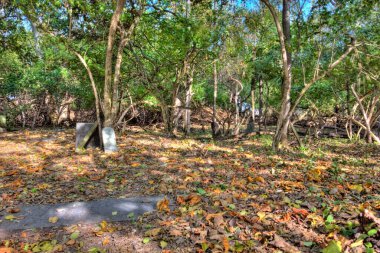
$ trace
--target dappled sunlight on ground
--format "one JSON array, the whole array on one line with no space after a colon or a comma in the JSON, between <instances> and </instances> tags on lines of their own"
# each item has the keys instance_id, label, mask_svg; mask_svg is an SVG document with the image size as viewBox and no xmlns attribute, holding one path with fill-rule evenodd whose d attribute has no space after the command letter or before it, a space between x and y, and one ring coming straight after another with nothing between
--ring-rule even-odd
<instances>
[{"instance_id":1,"label":"dappled sunlight on ground","mask_svg":"<svg viewBox=\"0 0 380 253\"><path fill-rule=\"evenodd\" d=\"M73 130L57 132L52 130L7 132L0 136L1 209L16 206L20 203L57 203L139 195L165 195L176 201L177 209L170 214L158 213L151 215L152 226L161 228L161 232L149 238L156 242L163 240L168 243L168 248L174 249L181 246L184 250L205 247L216 249L225 247L226 237L231 247L240 247L248 251L267 251L273 248L281 248L282 239L303 251L311 250L316 252L327 245L328 241L339 237L343 244L354 243L352 234L342 239L342 232L350 219L355 223L360 212L364 207L376 211L380 206L380 188L378 180L380 173L380 148L373 145L350 143L345 140L319 140L310 146L276 154L271 149L271 136L255 136L240 140L235 139L214 141L208 138L186 139L170 139L157 132L131 131L118 138L119 151L113 154L105 154L99 150L87 150L82 153L75 153L75 138ZM326 220L330 213L334 218L332 226L326 226ZM150 230L142 225L141 230ZM303 241L312 242L304 246Z\"/></svg>"}]
</instances>

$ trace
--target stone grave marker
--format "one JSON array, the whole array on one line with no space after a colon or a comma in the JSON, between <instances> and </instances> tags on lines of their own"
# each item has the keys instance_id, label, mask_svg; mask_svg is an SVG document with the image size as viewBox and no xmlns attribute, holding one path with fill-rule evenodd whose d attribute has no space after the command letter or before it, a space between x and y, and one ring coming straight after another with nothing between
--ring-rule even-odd
<instances>
[{"instance_id":1,"label":"stone grave marker","mask_svg":"<svg viewBox=\"0 0 380 253\"><path fill-rule=\"evenodd\" d=\"M116 138L115 133L113 128L109 127L106 127L102 129L102 135L104 150L106 152L115 152L118 150L116 142Z\"/></svg>"},{"instance_id":2,"label":"stone grave marker","mask_svg":"<svg viewBox=\"0 0 380 253\"><path fill-rule=\"evenodd\" d=\"M76 151L78 151L82 148L90 148L100 147L100 142L99 135L97 129L97 124L95 123L77 123L76 126ZM91 131L93 133L88 133Z\"/></svg>"},{"instance_id":3,"label":"stone grave marker","mask_svg":"<svg viewBox=\"0 0 380 253\"><path fill-rule=\"evenodd\" d=\"M6 123L6 116L4 115L0 115L0 133L2 132L6 132L6 126L7 128Z\"/></svg>"}]
</instances>

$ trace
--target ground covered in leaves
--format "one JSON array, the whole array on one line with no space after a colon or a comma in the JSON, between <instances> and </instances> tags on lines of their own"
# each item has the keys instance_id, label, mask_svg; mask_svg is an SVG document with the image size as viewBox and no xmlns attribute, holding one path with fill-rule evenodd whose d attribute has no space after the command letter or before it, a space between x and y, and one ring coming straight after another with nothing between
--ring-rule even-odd
<instances>
[{"instance_id":1,"label":"ground covered in leaves","mask_svg":"<svg viewBox=\"0 0 380 253\"><path fill-rule=\"evenodd\" d=\"M65 252L318 252L332 253L339 252L380 252L380 212L380 148L376 146L349 142L345 140L319 140L307 147L278 154L271 152L271 137L266 135L233 140L213 141L205 136L197 136L193 139L170 139L159 133L132 129L118 138L119 152L109 155L97 150L75 153L75 138L73 130L47 130L10 132L0 135L0 210L7 210L17 222L17 209L20 204L58 203L106 198L148 195L165 195L168 199L159 203L157 212L144 215L132 223L81 225L46 230L20 231L1 241L1 248L17 248L21 252L42 252L46 251Z\"/></svg>"}]
</instances>

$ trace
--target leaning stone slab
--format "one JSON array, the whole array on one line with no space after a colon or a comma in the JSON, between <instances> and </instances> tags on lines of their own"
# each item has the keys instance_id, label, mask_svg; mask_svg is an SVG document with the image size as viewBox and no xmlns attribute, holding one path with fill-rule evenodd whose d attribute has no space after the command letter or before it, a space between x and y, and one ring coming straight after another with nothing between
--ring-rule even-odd
<instances>
[{"instance_id":1,"label":"leaning stone slab","mask_svg":"<svg viewBox=\"0 0 380 253\"><path fill-rule=\"evenodd\" d=\"M139 197L119 199L107 199L85 202L80 202L46 205L30 205L20 206L20 212L13 215L17 218L12 221L3 218L8 214L3 211L0 215L2 222L0 222L0 238L5 238L13 233L13 231L39 228L52 227L67 226L75 224L91 224L98 223L104 220L109 221L132 221L144 213L154 211L159 200L163 199L163 196L152 196L150 197ZM49 217L59 217L55 224L49 222Z\"/></svg>"},{"instance_id":2,"label":"leaning stone slab","mask_svg":"<svg viewBox=\"0 0 380 253\"><path fill-rule=\"evenodd\" d=\"M116 136L113 128L110 127L106 127L102 129L102 135L104 151L107 152L115 152L118 150L116 142Z\"/></svg>"},{"instance_id":3,"label":"leaning stone slab","mask_svg":"<svg viewBox=\"0 0 380 253\"><path fill-rule=\"evenodd\" d=\"M77 123L76 126L76 151L87 148L92 147L92 148L99 147L100 147L100 143L99 136L96 131L97 127L97 123Z\"/></svg>"}]
</instances>

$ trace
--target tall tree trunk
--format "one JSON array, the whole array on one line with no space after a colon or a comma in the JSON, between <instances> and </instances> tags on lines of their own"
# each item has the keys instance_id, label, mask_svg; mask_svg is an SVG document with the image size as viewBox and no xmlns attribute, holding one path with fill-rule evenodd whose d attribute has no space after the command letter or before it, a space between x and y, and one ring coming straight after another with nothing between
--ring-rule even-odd
<instances>
[{"instance_id":1,"label":"tall tree trunk","mask_svg":"<svg viewBox=\"0 0 380 253\"><path fill-rule=\"evenodd\" d=\"M113 90L112 78L113 70L112 66L113 58L113 48L115 40L117 27L122 12L125 4L127 0L118 0L117 5L112 17L109 30L107 46L106 55L105 70L104 93L104 126L108 127L112 126L113 122L112 112Z\"/></svg>"},{"instance_id":2,"label":"tall tree trunk","mask_svg":"<svg viewBox=\"0 0 380 253\"><path fill-rule=\"evenodd\" d=\"M261 134L262 128L262 122L263 106L263 80L260 76L259 83L259 119L258 123L259 127L259 134Z\"/></svg>"},{"instance_id":3,"label":"tall tree trunk","mask_svg":"<svg viewBox=\"0 0 380 253\"><path fill-rule=\"evenodd\" d=\"M256 77L254 72L251 81L251 89L250 93L251 99L251 116L247 125L246 134L252 133L254 132L255 122L255 99L256 81Z\"/></svg>"},{"instance_id":4,"label":"tall tree trunk","mask_svg":"<svg viewBox=\"0 0 380 253\"><path fill-rule=\"evenodd\" d=\"M185 100L184 119L184 129L185 135L188 135L190 133L191 125L191 108L190 110L193 93L192 90L193 82L193 78L194 68L192 67L189 72L186 79L186 89Z\"/></svg>"},{"instance_id":5,"label":"tall tree trunk","mask_svg":"<svg viewBox=\"0 0 380 253\"><path fill-rule=\"evenodd\" d=\"M275 23L278 35L280 41L283 73L282 84L282 94L280 114L278 118L277 123L276 132L273 141L273 149L277 151L282 148L287 146L288 130L289 125L290 121L290 95L292 82L291 67L290 38L291 40L290 25L290 0L283 0L282 21L282 25L276 12L275 8L270 4L268 0L262 0L265 5L267 6L270 11Z\"/></svg>"},{"instance_id":6,"label":"tall tree trunk","mask_svg":"<svg viewBox=\"0 0 380 253\"><path fill-rule=\"evenodd\" d=\"M112 86L112 105L111 116L112 122L113 124L119 112L120 104L119 88L120 84L121 69L121 65L123 57L124 49L127 43L129 42L132 35L136 27L140 20L142 12L144 8L142 6L141 9L138 13L137 11L137 16L134 16L133 20L131 24L126 32L122 31L122 37L119 44L117 52L114 73L114 78Z\"/></svg>"},{"instance_id":7,"label":"tall tree trunk","mask_svg":"<svg viewBox=\"0 0 380 253\"><path fill-rule=\"evenodd\" d=\"M217 113L216 109L217 103L217 97L218 85L217 70L216 61L214 61L213 66L213 77L214 81L213 86L213 111L211 129L212 127L212 134L213 138L217 137L217 136L219 133L219 126L217 122Z\"/></svg>"}]
</instances>

